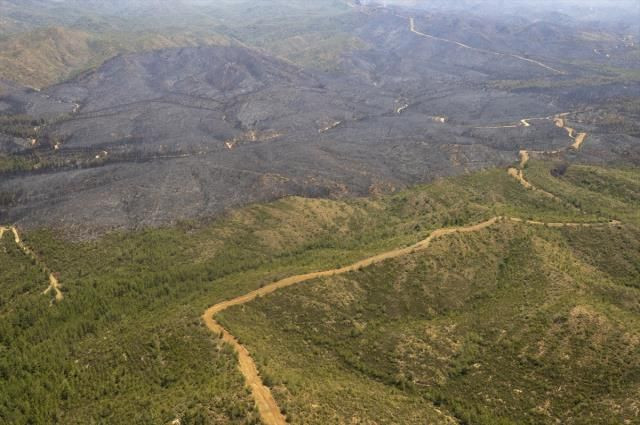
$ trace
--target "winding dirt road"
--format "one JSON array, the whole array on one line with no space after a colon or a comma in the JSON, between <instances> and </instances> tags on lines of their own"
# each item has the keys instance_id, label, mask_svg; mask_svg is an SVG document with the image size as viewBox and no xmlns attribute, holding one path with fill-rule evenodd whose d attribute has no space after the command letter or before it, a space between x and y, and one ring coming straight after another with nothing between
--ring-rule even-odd
<instances>
[{"instance_id":1,"label":"winding dirt road","mask_svg":"<svg viewBox=\"0 0 640 425\"><path fill-rule=\"evenodd\" d=\"M508 174L520 182L521 185L527 189L533 189L534 187L532 184L527 181L524 177L523 170L515 168L516 167L510 167L508 170Z\"/></svg>"},{"instance_id":2,"label":"winding dirt road","mask_svg":"<svg viewBox=\"0 0 640 425\"><path fill-rule=\"evenodd\" d=\"M533 190L540 193L549 198L554 199L560 199L551 193L537 187L530 183L524 176L524 169L530 159L530 151L526 150L521 150L519 153L520 159L519 168L511 167L507 170L508 174L512 177L516 179L524 188ZM545 153L543 152L536 152L539 153Z\"/></svg>"},{"instance_id":3,"label":"winding dirt road","mask_svg":"<svg viewBox=\"0 0 640 425\"><path fill-rule=\"evenodd\" d=\"M542 189L536 187L527 180L524 175L524 169L530 159L531 154L554 155L570 150L578 151L582 146L588 134L584 132L576 133L575 129L567 126L565 118L571 113L562 113L552 117L540 118L534 118L522 119L519 124L487 127L476 127L474 128L487 129L514 128L519 127L531 127L530 121L535 120L552 120L557 127L565 129L573 142L570 146L558 150L548 151L540 151L520 150L519 154L520 160L518 168L510 167L507 171L509 175L517 180L521 185L527 189L531 189L539 192L550 198L558 199L556 196Z\"/></svg>"},{"instance_id":4,"label":"winding dirt road","mask_svg":"<svg viewBox=\"0 0 640 425\"><path fill-rule=\"evenodd\" d=\"M281 412L269 388L265 386L261 379L256 365L247 349L214 318L215 315L233 306L241 305L284 288L303 282L318 278L334 276L358 270L384 261L427 249L434 240L452 234L470 233L480 231L502 221L509 221L532 225L539 225L558 228L563 227L597 227L622 224L617 221L613 221L605 223L548 223L511 217L498 216L474 225L462 227L444 228L433 231L427 238L409 247L392 250L357 262L340 268L288 277L233 299L219 303L206 310L202 317L206 325L210 330L232 346L238 355L239 363L239 368L254 397L262 422L266 425L287 425L286 418Z\"/></svg>"},{"instance_id":5,"label":"winding dirt road","mask_svg":"<svg viewBox=\"0 0 640 425\"><path fill-rule=\"evenodd\" d=\"M405 104L401 106L396 108L396 114L400 114L410 106L409 104Z\"/></svg>"},{"instance_id":6,"label":"winding dirt road","mask_svg":"<svg viewBox=\"0 0 640 425\"><path fill-rule=\"evenodd\" d=\"M5 232L11 231L13 234L15 243L25 255L33 259L38 266L48 275L49 283L49 287L42 294L48 294L53 291L55 294L55 301L59 302L63 300L64 297L61 291L61 285L55 275L49 269L26 244L22 241L18 229L14 226L8 227L0 227L0 237L1 239Z\"/></svg>"},{"instance_id":7,"label":"winding dirt road","mask_svg":"<svg viewBox=\"0 0 640 425\"><path fill-rule=\"evenodd\" d=\"M575 129L567 126L566 121L564 117L568 115L568 113L564 113L566 114L561 114L554 117L554 121L557 127L562 128L566 130L570 138L574 140L574 142L570 148L575 150L579 150L587 137L587 133L583 132L577 133Z\"/></svg>"},{"instance_id":8,"label":"winding dirt road","mask_svg":"<svg viewBox=\"0 0 640 425\"><path fill-rule=\"evenodd\" d=\"M575 150L579 150L584 142L585 138L586 140L587 133L578 133L574 140L575 140L571 147Z\"/></svg>"},{"instance_id":9,"label":"winding dirt road","mask_svg":"<svg viewBox=\"0 0 640 425\"><path fill-rule=\"evenodd\" d=\"M619 225L618 221L603 223L548 223L511 217L498 216L473 226L437 229L429 237L409 247L392 250L340 268L288 277L233 299L216 304L205 311L202 317L206 326L234 348L238 356L239 368L254 397L262 422L266 425L287 425L286 417L282 413L269 388L264 385L256 365L248 350L214 318L215 315L233 306L241 305L284 288L313 279L338 275L358 270L389 259L395 258L428 248L433 240L451 234L476 232L489 227L500 221L509 221L532 225L540 225L557 228L562 227L589 227ZM531 120L554 120L556 126L566 129L573 143L570 147L554 151L538 151L520 150L518 168L512 167L508 169L508 174L519 181L523 187L537 191L550 198L558 199L555 195L538 188L524 178L524 169L530 159L530 153L545 154L556 154L569 149L579 150L588 133L580 133L574 137L575 129L566 126L565 116L570 114L566 113L551 117L521 119L517 124L478 128L506 128L531 127ZM422 36L455 44L461 47L504 56L510 56L531 62L556 72L562 72L535 61L522 57L477 49L457 42L428 35L415 30L414 18L409 18L411 31ZM409 105L402 105L394 111L400 115ZM328 130L340 124L338 122L322 130ZM52 283L53 289L58 287Z\"/></svg>"},{"instance_id":10,"label":"winding dirt road","mask_svg":"<svg viewBox=\"0 0 640 425\"><path fill-rule=\"evenodd\" d=\"M283 425L287 423L269 388L264 385L259 375L256 365L247 349L231 334L214 319L215 315L230 307L247 303L255 299L269 294L279 289L285 288L296 284L318 278L333 276L357 270L390 259L406 255L416 251L426 249L434 239L454 233L466 233L479 231L496 223L499 219L498 216L484 222L469 227L448 228L436 230L426 239L412 246L394 250L374 256L345 267L289 277L268 285L231 300L225 301L215 305L206 310L203 316L204 323L212 332L221 336L223 340L231 345L238 355L239 363L239 368L252 392L262 420L265 425Z\"/></svg>"},{"instance_id":11,"label":"winding dirt road","mask_svg":"<svg viewBox=\"0 0 640 425\"><path fill-rule=\"evenodd\" d=\"M419 36L430 39L452 44L456 45L459 47L487 54L502 57L508 57L533 64L560 75L566 75L565 72L557 69L538 61L518 55L509 53L504 53L478 48L456 41L440 37L435 36L418 31L415 26L415 20L413 17L409 17L409 28L411 32ZM397 15L396 16L404 18L403 16Z\"/></svg>"}]
</instances>

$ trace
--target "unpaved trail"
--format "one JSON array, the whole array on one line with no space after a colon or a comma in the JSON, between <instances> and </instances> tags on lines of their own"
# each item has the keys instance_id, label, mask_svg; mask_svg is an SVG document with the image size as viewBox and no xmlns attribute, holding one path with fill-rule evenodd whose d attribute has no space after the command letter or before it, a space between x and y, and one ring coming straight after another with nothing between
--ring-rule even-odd
<instances>
[{"instance_id":1,"label":"unpaved trail","mask_svg":"<svg viewBox=\"0 0 640 425\"><path fill-rule=\"evenodd\" d=\"M559 114L553 117L553 120L556 126L560 128L564 128L565 126L565 121L564 117L567 116L568 116L569 113L562 113L564 114Z\"/></svg>"},{"instance_id":2,"label":"unpaved trail","mask_svg":"<svg viewBox=\"0 0 640 425\"><path fill-rule=\"evenodd\" d=\"M542 189L537 188L524 178L524 169L530 159L530 153L546 155L555 155L571 149L578 151L582 146L588 134L584 132L575 134L576 130L566 125L565 117L571 114L569 112L558 114L552 117L542 118L536 118L522 119L520 122L523 127L531 127L530 120L552 120L557 127L565 129L573 142L570 146L558 150L548 151L540 151L520 150L519 155L520 159L519 168L511 167L507 170L508 174L520 182L521 185L527 189L532 189L541 193L550 198L559 199L554 195ZM477 127L475 128L509 128L518 127L518 125L511 125L511 126Z\"/></svg>"},{"instance_id":3,"label":"unpaved trail","mask_svg":"<svg viewBox=\"0 0 640 425\"><path fill-rule=\"evenodd\" d=\"M59 302L62 301L64 297L61 291L61 285L57 278L37 256L34 251L29 248L22 240L17 227L11 226L10 228L4 227L0 227L0 239L6 231L11 231L13 234L15 243L25 255L33 259L37 265L41 267L44 272L48 275L49 283L49 287L42 294L48 294L53 291L55 294L55 301Z\"/></svg>"},{"instance_id":4,"label":"unpaved trail","mask_svg":"<svg viewBox=\"0 0 640 425\"><path fill-rule=\"evenodd\" d=\"M484 126L472 127L478 129L497 129L514 128L527 127L531 127L532 125L529 121L538 120L547 120L551 118L547 117L543 118L528 118L522 119L516 124L497 125L489 126Z\"/></svg>"},{"instance_id":5,"label":"unpaved trail","mask_svg":"<svg viewBox=\"0 0 640 425\"><path fill-rule=\"evenodd\" d=\"M48 278L49 276L49 280L50 286L42 293L46 295L52 291L56 292L55 293L55 300L58 302L62 301L64 297L60 289L61 285L59 283L58 279L51 273L49 273Z\"/></svg>"},{"instance_id":6,"label":"unpaved trail","mask_svg":"<svg viewBox=\"0 0 640 425\"><path fill-rule=\"evenodd\" d=\"M409 28L411 32L422 37L443 42L450 43L462 48L496 56L503 57L508 57L533 64L560 75L566 75L565 72L554 68L541 62L515 54L498 52L474 47L468 45L463 43L427 34L416 30L415 24L415 20L413 17L409 17ZM395 15L400 17L399 15Z\"/></svg>"},{"instance_id":7,"label":"unpaved trail","mask_svg":"<svg viewBox=\"0 0 640 425\"><path fill-rule=\"evenodd\" d=\"M517 124L512 124L514 125L509 125L489 126L485 126L475 127L473 128L480 129L496 129L513 128L517 128L521 126Z\"/></svg>"},{"instance_id":8,"label":"unpaved trail","mask_svg":"<svg viewBox=\"0 0 640 425\"><path fill-rule=\"evenodd\" d=\"M401 106L397 108L396 109L396 114L400 114L410 106L409 104L405 104Z\"/></svg>"},{"instance_id":9,"label":"unpaved trail","mask_svg":"<svg viewBox=\"0 0 640 425\"><path fill-rule=\"evenodd\" d=\"M527 181L524 177L523 172L524 171L519 169L512 167L508 169L508 174L520 182L522 186L523 186L527 189L532 189L533 185Z\"/></svg>"},{"instance_id":10,"label":"unpaved trail","mask_svg":"<svg viewBox=\"0 0 640 425\"><path fill-rule=\"evenodd\" d=\"M241 302L237 299L231 301L237 301L235 304L230 302L226 305L217 304L207 310L202 317L207 328L212 332L221 336L222 340L233 347L238 356L238 367L251 391L260 415L263 425L285 425L287 421L274 399L270 389L263 383L255 363L248 351L239 341L217 322L214 320L213 315L233 305L240 304L250 301L255 298L257 294L251 297L251 293L246 295L246 301Z\"/></svg>"},{"instance_id":11,"label":"unpaved trail","mask_svg":"<svg viewBox=\"0 0 640 425\"><path fill-rule=\"evenodd\" d=\"M569 227L573 228L586 227L598 227L617 226L623 223L617 220L612 220L608 222L585 223L565 222L544 222L533 220L527 220L519 218L513 217L509 217L505 218L513 222L522 223L532 225L543 226L555 228Z\"/></svg>"},{"instance_id":12,"label":"unpaved trail","mask_svg":"<svg viewBox=\"0 0 640 425\"><path fill-rule=\"evenodd\" d=\"M510 167L507 171L509 175L517 180L525 189L529 189L537 192L551 199L560 199L551 193L537 187L530 183L524 176L523 163L525 166L529 159L528 151L521 151L521 168Z\"/></svg>"},{"instance_id":13,"label":"unpaved trail","mask_svg":"<svg viewBox=\"0 0 640 425\"><path fill-rule=\"evenodd\" d=\"M336 128L342 124L344 122L340 121L335 121L317 131L321 134Z\"/></svg>"},{"instance_id":14,"label":"unpaved trail","mask_svg":"<svg viewBox=\"0 0 640 425\"><path fill-rule=\"evenodd\" d=\"M524 150L520 151L520 155L521 159L520 164L520 168L510 167L507 171L510 176L514 178L526 189L530 189L540 193L549 198L554 199L560 199L551 193L539 188L535 186L531 183L525 178L523 169L529 160L529 151Z\"/></svg>"},{"instance_id":15,"label":"unpaved trail","mask_svg":"<svg viewBox=\"0 0 640 425\"><path fill-rule=\"evenodd\" d=\"M530 158L529 151L525 150L521 150L519 153L520 157L520 168L523 169L524 169L528 162Z\"/></svg>"},{"instance_id":16,"label":"unpaved trail","mask_svg":"<svg viewBox=\"0 0 640 425\"><path fill-rule=\"evenodd\" d=\"M584 142L587 136L587 133L578 133L574 140L574 143L570 146L575 150L579 150Z\"/></svg>"},{"instance_id":17,"label":"unpaved trail","mask_svg":"<svg viewBox=\"0 0 640 425\"><path fill-rule=\"evenodd\" d=\"M565 113L554 116L554 122L557 127L562 128L566 130L570 138L574 140L574 143L569 147L576 151L580 149L586 138L588 134L584 132L577 133L575 129L566 125L566 121L565 117L570 113Z\"/></svg>"},{"instance_id":18,"label":"unpaved trail","mask_svg":"<svg viewBox=\"0 0 640 425\"><path fill-rule=\"evenodd\" d=\"M440 229L434 231L428 238L409 247L392 250L366 259L344 267L330 270L299 275L286 278L253 291L239 297L216 304L205 311L203 318L206 325L212 332L221 336L223 340L231 345L238 355L239 363L239 368L251 390L263 423L267 425L283 425L287 423L269 388L264 385L259 375L256 365L247 349L231 334L214 319L215 315L230 307L247 303L255 299L272 293L280 289L317 278L333 276L357 270L390 259L406 255L416 251L426 249L434 239L450 234L475 232L486 228L496 223L500 217L495 217L489 220L472 226Z\"/></svg>"},{"instance_id":19,"label":"unpaved trail","mask_svg":"<svg viewBox=\"0 0 640 425\"><path fill-rule=\"evenodd\" d=\"M214 333L220 335L223 341L231 345L238 355L239 369L244 377L246 383L249 387L258 409L262 423L266 425L285 425L287 422L276 402L269 388L264 385L259 375L256 365L247 349L231 334L216 321L213 319L213 315L233 304L221 308L217 305L212 307L204 312L203 319L207 327ZM245 301L246 302L255 298L255 296Z\"/></svg>"},{"instance_id":20,"label":"unpaved trail","mask_svg":"<svg viewBox=\"0 0 640 425\"><path fill-rule=\"evenodd\" d=\"M470 226L436 229L425 239L409 247L395 249L357 262L353 264L339 268L293 276L281 280L265 286L233 299L216 304L205 311L202 317L209 330L218 335L227 343L231 345L238 355L239 368L254 397L262 422L266 425L285 425L287 422L269 388L265 386L261 379L256 365L247 349L230 333L214 319L215 315L233 306L241 305L272 293L278 290L303 282L318 278L334 276L355 271L391 259L396 258L427 249L434 240L448 235L477 232L487 228L501 221L509 221L533 225L542 225L550 227L590 227L614 225L622 224L617 221L613 221L605 223L548 223L511 217L497 216L483 222Z\"/></svg>"}]
</instances>

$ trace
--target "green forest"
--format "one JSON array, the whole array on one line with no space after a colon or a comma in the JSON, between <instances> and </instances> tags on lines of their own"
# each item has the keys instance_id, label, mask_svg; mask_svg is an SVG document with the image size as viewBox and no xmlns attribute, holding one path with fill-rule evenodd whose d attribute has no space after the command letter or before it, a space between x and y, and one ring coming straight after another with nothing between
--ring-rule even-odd
<instances>
[{"instance_id":1,"label":"green forest","mask_svg":"<svg viewBox=\"0 0 640 425\"><path fill-rule=\"evenodd\" d=\"M305 283L222 313L219 318L252 352L267 384L292 423L336 423L381 421L392 411L405 423L455 422L484 424L549 423L575 416L582 423L623 423L637 408L639 382L640 236L640 171L571 164L563 175L553 176L553 162L532 161L526 169L527 179L558 197L551 200L523 187L500 168L438 181L383 197L342 200L287 198L269 204L251 205L214 220L182 222L175 226L131 232L113 232L94 240L77 241L56 230L32 230L22 235L25 242L59 279L65 298L59 303L43 293L49 282L40 268L19 250L7 232L0 243L0 423L17 424L106 424L119 423L244 424L260 423L256 408L239 372L234 352L206 329L200 317L207 307L290 275L346 265L376 253L413 244L441 227L476 223L499 215L544 221L588 223L622 221L602 228L550 228L509 222L476 234L439 239L432 249L340 277Z\"/></svg>"}]
</instances>

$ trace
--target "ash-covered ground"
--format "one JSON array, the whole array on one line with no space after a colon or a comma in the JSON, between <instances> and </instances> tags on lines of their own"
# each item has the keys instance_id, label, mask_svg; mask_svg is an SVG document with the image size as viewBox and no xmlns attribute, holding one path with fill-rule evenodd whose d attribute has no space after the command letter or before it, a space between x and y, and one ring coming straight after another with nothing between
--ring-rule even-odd
<instances>
[{"instance_id":1,"label":"ash-covered ground","mask_svg":"<svg viewBox=\"0 0 640 425\"><path fill-rule=\"evenodd\" d=\"M584 28L512 18L481 19L465 13L432 13L408 9L354 6L351 33L365 43L365 47L343 54L336 70L307 69L257 49L240 46L179 48L116 56L99 67L60 84L38 91L3 81L0 112L4 117L26 116L34 120L33 138L6 132L0 136L0 150L14 160L37 161L35 166L0 173L0 221L29 226L65 227L83 235L113 229L163 225L178 220L212 216L239 205L291 195L331 197L358 196L389 192L417 183L492 166L505 166L517 161L519 149L550 150L569 146L566 130L557 127L550 117L568 111L571 125L590 134L578 159L593 162L640 162L640 140L637 132L613 129L600 119L614 101L640 97L640 82L616 78L612 68L639 69L637 49L621 38L583 36Z\"/></svg>"}]
</instances>

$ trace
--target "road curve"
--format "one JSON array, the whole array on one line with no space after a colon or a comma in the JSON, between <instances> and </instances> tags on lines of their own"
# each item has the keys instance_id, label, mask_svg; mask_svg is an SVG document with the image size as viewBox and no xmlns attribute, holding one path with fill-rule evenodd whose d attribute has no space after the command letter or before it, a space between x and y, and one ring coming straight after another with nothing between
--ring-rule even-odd
<instances>
[{"instance_id":1,"label":"road curve","mask_svg":"<svg viewBox=\"0 0 640 425\"><path fill-rule=\"evenodd\" d=\"M239 368L254 397L262 422L266 425L283 425L287 424L286 418L281 412L269 388L265 386L261 379L256 365L247 349L214 318L215 315L233 306L241 305L284 288L303 282L318 278L334 276L358 270L384 261L427 249L434 240L447 235L476 232L487 228L501 221L509 221L532 225L544 225L550 227L589 227L615 225L622 224L617 221L602 223L548 223L511 217L498 216L474 225L461 227L443 228L435 230L425 239L409 247L395 249L360 261L350 265L339 268L288 277L233 299L216 304L205 311L202 317L205 324L209 330L218 335L227 343L231 345L237 353L239 362Z\"/></svg>"},{"instance_id":2,"label":"road curve","mask_svg":"<svg viewBox=\"0 0 640 425\"><path fill-rule=\"evenodd\" d=\"M230 307L247 303L255 299L272 293L280 289L317 278L333 276L350 272L390 259L406 255L413 252L426 249L434 239L454 233L467 233L481 230L492 225L498 221L498 216L484 222L467 227L447 228L435 230L426 239L408 247L393 250L362 260L350 265L336 269L299 275L286 278L263 287L236 298L219 303L206 310L203 316L204 323L214 333L221 336L223 340L231 345L237 353L239 362L239 368L254 397L262 422L266 425L283 425L287 423L269 388L264 385L260 377L256 365L247 349L230 333L214 319L215 315Z\"/></svg>"},{"instance_id":3,"label":"road curve","mask_svg":"<svg viewBox=\"0 0 640 425\"><path fill-rule=\"evenodd\" d=\"M527 180L524 175L524 169L530 159L530 153L554 155L570 150L579 151L588 135L586 132L576 133L576 129L566 126L566 122L565 117L571 113L562 113L552 117L523 119L520 122L523 127L531 127L530 121L536 119L552 119L556 126L566 130L573 143L569 146L561 149L550 151L538 151L520 150L519 154L520 158L519 168L511 167L507 170L508 174L519 182L524 188L536 190L548 197L557 199L556 196L542 189L536 187ZM484 127L475 127L478 128L508 128L517 127L517 125L506 126Z\"/></svg>"}]
</instances>

